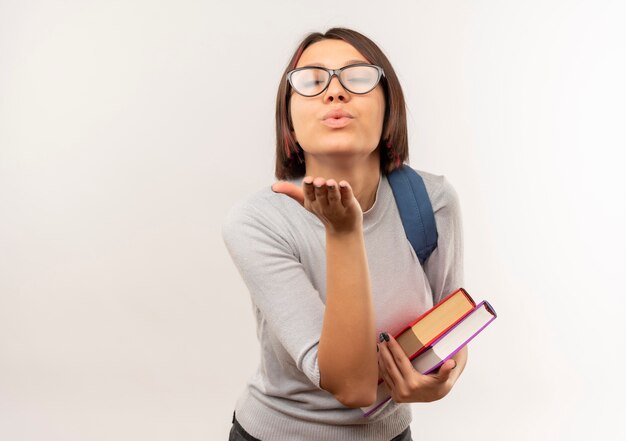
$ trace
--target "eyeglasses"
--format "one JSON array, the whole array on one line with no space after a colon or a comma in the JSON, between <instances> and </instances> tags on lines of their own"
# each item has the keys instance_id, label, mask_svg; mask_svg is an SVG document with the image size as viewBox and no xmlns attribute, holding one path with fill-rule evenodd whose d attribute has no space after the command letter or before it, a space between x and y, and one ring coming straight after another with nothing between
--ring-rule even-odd
<instances>
[{"instance_id":1,"label":"eyeglasses","mask_svg":"<svg viewBox=\"0 0 626 441\"><path fill-rule=\"evenodd\" d=\"M327 89L333 76L337 76L340 83L347 91L356 94L364 94L369 92L375 88L384 74L383 69L379 66L368 64L353 64L337 69L328 69L321 67L312 67L312 66L297 68L287 73L287 80L295 91L299 94L306 97L311 97L319 95Z\"/></svg>"}]
</instances>

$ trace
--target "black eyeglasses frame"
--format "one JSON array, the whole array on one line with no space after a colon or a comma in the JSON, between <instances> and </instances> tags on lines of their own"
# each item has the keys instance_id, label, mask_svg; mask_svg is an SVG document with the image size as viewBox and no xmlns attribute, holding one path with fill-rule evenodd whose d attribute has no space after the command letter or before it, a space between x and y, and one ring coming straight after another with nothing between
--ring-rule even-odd
<instances>
[{"instance_id":1,"label":"black eyeglasses frame","mask_svg":"<svg viewBox=\"0 0 626 441\"><path fill-rule=\"evenodd\" d=\"M319 66L306 66L289 71L286 76L286 80L292 89L297 93L305 97L315 97L325 92L331 83L333 76L336 76L344 89L353 94L362 95L371 92L380 83L381 79L385 77L384 71L380 66L364 63L357 63L355 64L351 64L338 69L330 69ZM292 73L306 69L319 69L325 71L329 74L328 81L325 87L320 92L313 95L305 95L299 92L293 85L291 79ZM343 70L357 66L366 66L375 68L378 72L378 77L372 88L365 92L354 92L344 85L341 79L340 75Z\"/></svg>"}]
</instances>

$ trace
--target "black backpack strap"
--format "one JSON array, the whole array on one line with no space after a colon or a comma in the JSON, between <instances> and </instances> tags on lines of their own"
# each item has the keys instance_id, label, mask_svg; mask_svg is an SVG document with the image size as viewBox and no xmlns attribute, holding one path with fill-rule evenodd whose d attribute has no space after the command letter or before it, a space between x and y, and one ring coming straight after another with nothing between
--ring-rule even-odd
<instances>
[{"instance_id":1,"label":"black backpack strap","mask_svg":"<svg viewBox=\"0 0 626 441\"><path fill-rule=\"evenodd\" d=\"M437 246L438 235L435 220L433 209L422 178L416 171L407 165L395 170L387 176L393 192L406 235L422 265Z\"/></svg>"}]
</instances>

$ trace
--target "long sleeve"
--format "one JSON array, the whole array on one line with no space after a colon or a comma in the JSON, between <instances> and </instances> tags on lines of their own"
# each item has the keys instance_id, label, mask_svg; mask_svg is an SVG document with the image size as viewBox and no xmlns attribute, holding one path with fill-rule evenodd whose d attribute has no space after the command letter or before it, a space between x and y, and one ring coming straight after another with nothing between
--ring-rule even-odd
<instances>
[{"instance_id":1,"label":"long sleeve","mask_svg":"<svg viewBox=\"0 0 626 441\"><path fill-rule=\"evenodd\" d=\"M249 290L252 302L273 334L291 357L298 369L304 373L315 386L321 389L317 352L324 316L324 305L319 295L306 274L295 250L289 242L289 231L281 220L281 216L273 207L262 212L255 206L241 204L232 208L222 226L223 240L240 274Z\"/></svg>"}]
</instances>

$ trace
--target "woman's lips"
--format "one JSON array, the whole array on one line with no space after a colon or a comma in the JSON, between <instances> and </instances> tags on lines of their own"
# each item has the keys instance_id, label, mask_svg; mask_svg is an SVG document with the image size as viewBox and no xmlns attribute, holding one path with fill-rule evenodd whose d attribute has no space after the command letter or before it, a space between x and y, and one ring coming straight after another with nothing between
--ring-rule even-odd
<instances>
[{"instance_id":1,"label":"woman's lips","mask_svg":"<svg viewBox=\"0 0 626 441\"><path fill-rule=\"evenodd\" d=\"M344 127L349 124L352 120L352 118L348 117L343 117L339 118L327 118L322 121L323 124L329 127L334 128L340 128Z\"/></svg>"},{"instance_id":2,"label":"woman's lips","mask_svg":"<svg viewBox=\"0 0 626 441\"><path fill-rule=\"evenodd\" d=\"M350 113L345 110L340 108L337 108L326 113L322 119L322 123L328 127L335 129L342 128L349 124L353 117Z\"/></svg>"}]
</instances>

